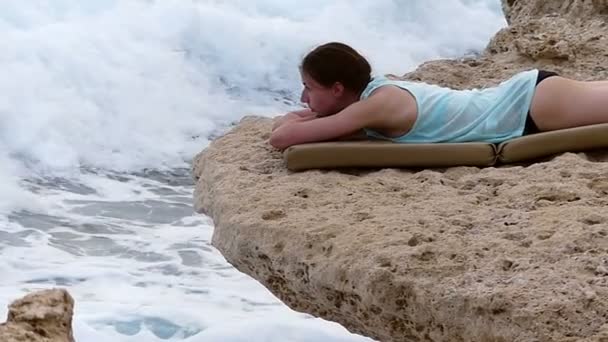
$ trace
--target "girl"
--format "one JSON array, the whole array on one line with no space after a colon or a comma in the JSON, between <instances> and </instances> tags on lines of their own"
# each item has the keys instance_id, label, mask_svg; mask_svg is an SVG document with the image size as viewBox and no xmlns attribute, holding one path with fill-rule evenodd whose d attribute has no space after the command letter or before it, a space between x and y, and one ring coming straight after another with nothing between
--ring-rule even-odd
<instances>
[{"instance_id":1,"label":"girl","mask_svg":"<svg viewBox=\"0 0 608 342\"><path fill-rule=\"evenodd\" d=\"M518 73L495 87L469 90L457 90L424 83L396 80L383 77L371 78L371 68L367 60L351 47L341 43L333 42L319 46L305 56L299 69L304 87L300 100L309 108L286 114L275 121L269 143L280 150L292 145L338 139L362 132L368 137L402 143L481 142L497 143L527 134L602 123L608 123L608 81L585 82L568 79L551 72L535 69Z\"/></svg>"}]
</instances>

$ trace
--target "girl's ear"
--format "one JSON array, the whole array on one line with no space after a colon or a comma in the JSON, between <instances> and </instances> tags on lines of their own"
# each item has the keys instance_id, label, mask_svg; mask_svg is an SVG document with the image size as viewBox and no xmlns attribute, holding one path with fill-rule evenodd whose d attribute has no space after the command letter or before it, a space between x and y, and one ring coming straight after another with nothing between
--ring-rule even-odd
<instances>
[{"instance_id":1,"label":"girl's ear","mask_svg":"<svg viewBox=\"0 0 608 342\"><path fill-rule=\"evenodd\" d=\"M344 85L343 84L339 82L335 82L333 86L332 87L332 93L335 97L339 97L343 95L345 91Z\"/></svg>"}]
</instances>

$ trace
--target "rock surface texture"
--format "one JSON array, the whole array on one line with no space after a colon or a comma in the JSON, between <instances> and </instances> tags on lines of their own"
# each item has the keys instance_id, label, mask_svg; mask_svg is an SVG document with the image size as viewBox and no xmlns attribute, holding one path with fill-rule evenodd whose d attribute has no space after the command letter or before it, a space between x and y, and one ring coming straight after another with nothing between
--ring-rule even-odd
<instances>
[{"instance_id":1,"label":"rock surface texture","mask_svg":"<svg viewBox=\"0 0 608 342\"><path fill-rule=\"evenodd\" d=\"M351 331L385 341L608 341L608 152L568 153L528 165L513 165L494 168L459 167L427 170L359 170L287 172L280 153L268 144L271 119L248 117L198 155L192 168L197 184L195 195L196 209L211 216L216 226L212 242L232 264L261 282L292 308L341 323ZM496 34L480 58L428 62L403 78L463 88L492 85L520 70L539 67L580 79L608 79L608 50L606 21L608 13L608 1L568 1L532 0L502 2L509 26Z\"/></svg>"},{"instance_id":2,"label":"rock surface texture","mask_svg":"<svg viewBox=\"0 0 608 342\"><path fill-rule=\"evenodd\" d=\"M67 291L58 289L41 291L30 294L12 303L9 307L8 318L6 323L0 324L0 341L5 342L74 342L72 331L72 321L74 301Z\"/></svg>"}]
</instances>

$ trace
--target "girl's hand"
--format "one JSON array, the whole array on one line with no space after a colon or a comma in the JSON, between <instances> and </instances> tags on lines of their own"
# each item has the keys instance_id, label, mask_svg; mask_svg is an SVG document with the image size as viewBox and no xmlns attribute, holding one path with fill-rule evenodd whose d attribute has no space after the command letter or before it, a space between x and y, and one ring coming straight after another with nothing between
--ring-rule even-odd
<instances>
[{"instance_id":1,"label":"girl's hand","mask_svg":"<svg viewBox=\"0 0 608 342\"><path fill-rule=\"evenodd\" d=\"M280 116L274 119L272 130L272 132L287 122L294 121L305 121L317 118L317 115L309 109L305 109L303 110L290 112L282 116Z\"/></svg>"},{"instance_id":2,"label":"girl's hand","mask_svg":"<svg viewBox=\"0 0 608 342\"><path fill-rule=\"evenodd\" d=\"M276 117L274 120L273 124L272 131L276 130L278 128L286 122L292 120L294 120L300 117L291 112L284 115Z\"/></svg>"}]
</instances>

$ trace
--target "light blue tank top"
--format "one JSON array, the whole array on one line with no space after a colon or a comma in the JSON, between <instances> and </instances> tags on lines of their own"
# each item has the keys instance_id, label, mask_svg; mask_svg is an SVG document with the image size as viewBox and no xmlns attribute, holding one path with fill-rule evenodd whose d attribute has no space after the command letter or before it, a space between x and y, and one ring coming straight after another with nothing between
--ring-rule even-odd
<instances>
[{"instance_id":1,"label":"light blue tank top","mask_svg":"<svg viewBox=\"0 0 608 342\"><path fill-rule=\"evenodd\" d=\"M385 77L375 77L362 92L361 99L367 98L374 90L386 85L395 85L410 92L417 101L418 116L411 130L404 135L396 138L387 137L370 129L365 129L367 135L375 138L404 143L472 142L470 141L497 143L522 135L525 123L535 89L538 69L518 73L509 79L494 87L480 89L456 90L426 83L396 80L391 80Z\"/></svg>"}]
</instances>

